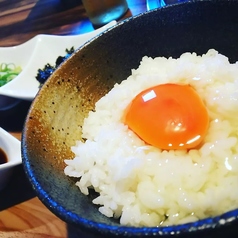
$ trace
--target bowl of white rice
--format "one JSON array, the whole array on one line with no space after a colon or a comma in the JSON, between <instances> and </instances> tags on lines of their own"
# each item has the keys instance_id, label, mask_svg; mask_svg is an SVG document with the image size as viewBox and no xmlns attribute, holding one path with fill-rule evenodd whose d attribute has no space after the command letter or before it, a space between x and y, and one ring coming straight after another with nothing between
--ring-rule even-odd
<instances>
[{"instance_id":1,"label":"bowl of white rice","mask_svg":"<svg viewBox=\"0 0 238 238\"><path fill-rule=\"evenodd\" d=\"M238 1L193 1L169 6L147 12L119 23L91 40L81 47L55 71L43 86L33 102L26 118L22 138L22 157L24 169L29 180L39 199L55 214L69 225L79 237L238 237L238 122L236 116L238 112L238 16ZM146 104L164 97L156 104L156 110ZM185 94L187 89L191 94Z\"/></svg>"}]
</instances>

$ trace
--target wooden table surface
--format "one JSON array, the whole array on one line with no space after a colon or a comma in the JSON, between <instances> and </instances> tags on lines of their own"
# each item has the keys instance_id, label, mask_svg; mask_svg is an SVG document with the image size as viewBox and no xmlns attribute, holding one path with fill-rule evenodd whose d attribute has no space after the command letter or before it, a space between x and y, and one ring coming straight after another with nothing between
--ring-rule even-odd
<instances>
[{"instance_id":1,"label":"wooden table surface","mask_svg":"<svg viewBox=\"0 0 238 238\"><path fill-rule=\"evenodd\" d=\"M95 30L87 17L84 9L80 0L0 0L0 47L17 45L23 43L38 34L74 35L92 31ZM22 165L16 167L8 185L4 190L0 191L0 237L8 238L13 237L36 237L73 237L70 233L69 228L66 224L54 215L39 201L25 176ZM25 117L31 104L29 101L22 101L12 110L7 111L7 114L0 114L0 126L20 140ZM126 18L146 11L146 0L128 0L129 10L121 20Z\"/></svg>"},{"instance_id":2,"label":"wooden table surface","mask_svg":"<svg viewBox=\"0 0 238 238\"><path fill-rule=\"evenodd\" d=\"M94 29L87 17L84 9L80 0L0 0L0 47L18 45L28 40L38 34L74 35L93 31ZM78 237L87 238L93 238L86 235L79 235L74 229L51 213L41 202L36 196L23 170L22 165L20 165L15 168L10 181L6 188L0 192L0 238L30 238L59 237L63 238L67 237L72 238ZM30 101L21 101L13 110L8 110L6 114L0 112L0 126L20 140L25 118L31 103ZM129 10L121 20L142 13L146 11L146 0L128 0ZM228 237L237 237L237 228L234 236L226 235ZM166 0L172 2L177 0Z\"/></svg>"}]
</instances>

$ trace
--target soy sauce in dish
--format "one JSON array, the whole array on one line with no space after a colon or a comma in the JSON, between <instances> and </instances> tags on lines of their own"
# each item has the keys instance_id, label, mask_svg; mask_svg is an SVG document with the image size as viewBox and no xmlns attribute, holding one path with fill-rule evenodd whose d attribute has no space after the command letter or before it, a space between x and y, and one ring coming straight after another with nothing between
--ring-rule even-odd
<instances>
[{"instance_id":1,"label":"soy sauce in dish","mask_svg":"<svg viewBox=\"0 0 238 238\"><path fill-rule=\"evenodd\" d=\"M4 153L3 149L0 148L0 164L3 164L7 162L7 156L5 152Z\"/></svg>"}]
</instances>

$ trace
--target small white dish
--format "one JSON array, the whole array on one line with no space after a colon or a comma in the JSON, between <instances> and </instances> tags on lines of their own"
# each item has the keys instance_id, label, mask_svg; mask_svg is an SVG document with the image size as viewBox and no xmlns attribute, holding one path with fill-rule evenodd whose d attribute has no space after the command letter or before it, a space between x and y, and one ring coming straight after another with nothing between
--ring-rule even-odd
<instances>
[{"instance_id":1,"label":"small white dish","mask_svg":"<svg viewBox=\"0 0 238 238\"><path fill-rule=\"evenodd\" d=\"M7 162L2 164L0 164L0 190L2 190L7 184L14 168L15 166L20 164L22 163L21 154L21 144L19 140L14 137L6 131L0 127L0 149L5 152L7 158Z\"/></svg>"},{"instance_id":2,"label":"small white dish","mask_svg":"<svg viewBox=\"0 0 238 238\"><path fill-rule=\"evenodd\" d=\"M28 41L20 45L11 47L0 47L0 63L13 63L17 66L20 66L22 69L21 73L11 81L4 85L0 87L0 95L3 95L20 99L29 100L33 100L39 90L39 83L35 78L39 69L43 69L47 63L54 65L56 60L58 56L66 56L66 49L70 49L71 47L78 48L91 39L116 24L116 21L112 21L106 25L94 31L80 35L61 36L53 35L49 35L41 34L34 37Z\"/></svg>"}]
</instances>

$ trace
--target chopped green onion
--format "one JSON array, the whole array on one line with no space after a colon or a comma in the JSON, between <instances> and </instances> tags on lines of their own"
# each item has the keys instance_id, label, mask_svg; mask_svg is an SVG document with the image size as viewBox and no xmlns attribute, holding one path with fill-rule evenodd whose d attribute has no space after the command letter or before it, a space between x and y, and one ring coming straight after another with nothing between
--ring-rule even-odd
<instances>
[{"instance_id":1,"label":"chopped green onion","mask_svg":"<svg viewBox=\"0 0 238 238\"><path fill-rule=\"evenodd\" d=\"M2 63L0 66L0 87L11 81L13 79L22 71L21 67L16 67L13 63L5 64L7 63Z\"/></svg>"}]
</instances>

